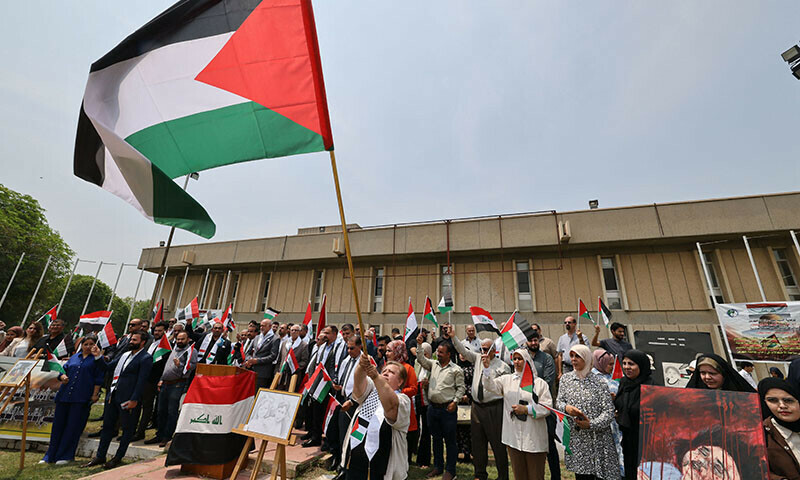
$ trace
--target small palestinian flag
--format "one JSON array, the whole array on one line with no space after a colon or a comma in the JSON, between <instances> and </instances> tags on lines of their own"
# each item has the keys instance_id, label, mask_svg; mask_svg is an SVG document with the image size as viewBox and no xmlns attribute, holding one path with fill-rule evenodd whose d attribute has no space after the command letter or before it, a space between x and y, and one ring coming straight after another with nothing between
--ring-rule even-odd
<instances>
[{"instance_id":1,"label":"small palestinian flag","mask_svg":"<svg viewBox=\"0 0 800 480\"><path fill-rule=\"evenodd\" d=\"M328 435L327 434L328 427L335 411L336 407L341 405L332 395L329 399L328 404L326 410L326 414L324 424L324 432L323 430L324 435Z\"/></svg>"},{"instance_id":2,"label":"small palestinian flag","mask_svg":"<svg viewBox=\"0 0 800 480\"><path fill-rule=\"evenodd\" d=\"M405 326L404 340L407 342L410 338L416 338L419 332L419 328L416 319L412 304L409 297L408 313L406 321Z\"/></svg>"},{"instance_id":3,"label":"small palestinian flag","mask_svg":"<svg viewBox=\"0 0 800 480\"><path fill-rule=\"evenodd\" d=\"M620 381L623 377L623 372L621 364L619 358L619 356L616 356L615 359L614 367L612 373L612 380L616 381Z\"/></svg>"},{"instance_id":4,"label":"small palestinian flag","mask_svg":"<svg viewBox=\"0 0 800 480\"><path fill-rule=\"evenodd\" d=\"M172 180L177 177L229 164L334 149L311 0L186 0L175 3L92 64L79 116L74 158L74 174L122 198L155 223L179 227L210 239L216 228L205 210Z\"/></svg>"},{"instance_id":5,"label":"small palestinian flag","mask_svg":"<svg viewBox=\"0 0 800 480\"><path fill-rule=\"evenodd\" d=\"M329 392L331 388L332 382L330 377L327 373L322 364L323 363L319 363L312 376L305 382L304 395L309 394L316 400L321 403Z\"/></svg>"},{"instance_id":6,"label":"small palestinian flag","mask_svg":"<svg viewBox=\"0 0 800 480\"><path fill-rule=\"evenodd\" d=\"M360 416L358 416L355 421L352 429L350 433L350 446L351 450L355 448L362 443L366 436L369 425L369 421L368 421Z\"/></svg>"},{"instance_id":7,"label":"small palestinian flag","mask_svg":"<svg viewBox=\"0 0 800 480\"><path fill-rule=\"evenodd\" d=\"M313 324L312 311L313 311L311 302L309 300L303 321L303 323L307 328L307 333L304 339L308 344L312 344L312 340L314 339Z\"/></svg>"},{"instance_id":8,"label":"small palestinian flag","mask_svg":"<svg viewBox=\"0 0 800 480\"><path fill-rule=\"evenodd\" d=\"M555 431L557 439L562 445L567 453L571 455L572 453L570 447L571 430L570 425L566 418L572 418L565 413L547 406L545 405L540 405L551 411L555 415L557 423Z\"/></svg>"},{"instance_id":9,"label":"small palestinian flag","mask_svg":"<svg viewBox=\"0 0 800 480\"><path fill-rule=\"evenodd\" d=\"M581 299L579 299L579 321L581 319L590 321L593 325L595 323L588 310L584 303L583 303Z\"/></svg>"},{"instance_id":10,"label":"small palestinian flag","mask_svg":"<svg viewBox=\"0 0 800 480\"><path fill-rule=\"evenodd\" d=\"M109 320L105 325L103 329L98 332L98 343L101 348L105 349L112 345L114 345L118 342L112 326L112 324Z\"/></svg>"},{"instance_id":11,"label":"small palestinian flag","mask_svg":"<svg viewBox=\"0 0 800 480\"><path fill-rule=\"evenodd\" d=\"M317 333L321 332L326 326L326 294L323 294L322 304L319 315L317 325Z\"/></svg>"},{"instance_id":12,"label":"small palestinian flag","mask_svg":"<svg viewBox=\"0 0 800 480\"><path fill-rule=\"evenodd\" d=\"M190 320L193 322L199 318L199 309L198 300L196 296L185 308L177 312L176 319L178 321L183 321L184 324ZM154 322L154 326L155 324L158 322Z\"/></svg>"},{"instance_id":13,"label":"small palestinian flag","mask_svg":"<svg viewBox=\"0 0 800 480\"><path fill-rule=\"evenodd\" d=\"M221 322L223 325L225 331L235 331L236 326L233 320L232 309L232 304L230 304L223 315Z\"/></svg>"},{"instance_id":14,"label":"small palestinian flag","mask_svg":"<svg viewBox=\"0 0 800 480\"><path fill-rule=\"evenodd\" d=\"M171 353L172 349L168 340L167 335L162 335L158 345L152 355L153 361L154 363L166 355Z\"/></svg>"},{"instance_id":15,"label":"small palestinian flag","mask_svg":"<svg viewBox=\"0 0 800 480\"><path fill-rule=\"evenodd\" d=\"M519 316L518 312L514 312L505 324L500 332L502 341L507 347L511 351L524 346L526 343L534 334L533 330L525 319Z\"/></svg>"},{"instance_id":16,"label":"small palestinian flag","mask_svg":"<svg viewBox=\"0 0 800 480\"><path fill-rule=\"evenodd\" d=\"M448 291L441 299L437 307L440 314L444 314L453 310L453 302L452 297Z\"/></svg>"},{"instance_id":17,"label":"small palestinian flag","mask_svg":"<svg viewBox=\"0 0 800 480\"><path fill-rule=\"evenodd\" d=\"M527 360L525 363L520 381L520 389L527 392L533 394L534 390L534 381L535 377L530 363Z\"/></svg>"},{"instance_id":18,"label":"small palestinian flag","mask_svg":"<svg viewBox=\"0 0 800 480\"><path fill-rule=\"evenodd\" d=\"M263 319L274 320L281 312L278 310L274 309L270 307L267 307L264 313Z\"/></svg>"},{"instance_id":19,"label":"small palestinian flag","mask_svg":"<svg viewBox=\"0 0 800 480\"><path fill-rule=\"evenodd\" d=\"M56 305L43 315L38 321L46 330L48 328L51 322L56 320L57 310L58 305Z\"/></svg>"},{"instance_id":20,"label":"small palestinian flag","mask_svg":"<svg viewBox=\"0 0 800 480\"><path fill-rule=\"evenodd\" d=\"M188 374L191 369L191 365L192 357L195 349L193 344L192 343L187 351L186 363L183 369L183 373L184 375Z\"/></svg>"},{"instance_id":21,"label":"small palestinian flag","mask_svg":"<svg viewBox=\"0 0 800 480\"><path fill-rule=\"evenodd\" d=\"M62 365L54 355L48 350L46 353L46 358L44 363L42 367L42 371L45 372L49 371L54 372L65 375L66 373Z\"/></svg>"},{"instance_id":22,"label":"small palestinian flag","mask_svg":"<svg viewBox=\"0 0 800 480\"><path fill-rule=\"evenodd\" d=\"M602 319L606 327L608 327L612 317L612 313L608 307L604 303L601 297L598 297L598 317Z\"/></svg>"},{"instance_id":23,"label":"small palestinian flag","mask_svg":"<svg viewBox=\"0 0 800 480\"><path fill-rule=\"evenodd\" d=\"M80 323L78 323L72 333L73 340L77 340L76 339L81 337L84 335L83 328L81 328Z\"/></svg>"},{"instance_id":24,"label":"small palestinian flag","mask_svg":"<svg viewBox=\"0 0 800 480\"><path fill-rule=\"evenodd\" d=\"M439 325L433 311L432 304L430 298L426 296L425 305L423 315L423 320L427 320L433 323L437 329Z\"/></svg>"},{"instance_id":25,"label":"small palestinian flag","mask_svg":"<svg viewBox=\"0 0 800 480\"><path fill-rule=\"evenodd\" d=\"M479 307L470 307L470 311L474 325L477 331L486 331L498 333L500 331L489 312Z\"/></svg>"},{"instance_id":26,"label":"small palestinian flag","mask_svg":"<svg viewBox=\"0 0 800 480\"><path fill-rule=\"evenodd\" d=\"M57 346L54 353L59 359L68 356L69 352L66 343L66 338L65 336Z\"/></svg>"}]
</instances>

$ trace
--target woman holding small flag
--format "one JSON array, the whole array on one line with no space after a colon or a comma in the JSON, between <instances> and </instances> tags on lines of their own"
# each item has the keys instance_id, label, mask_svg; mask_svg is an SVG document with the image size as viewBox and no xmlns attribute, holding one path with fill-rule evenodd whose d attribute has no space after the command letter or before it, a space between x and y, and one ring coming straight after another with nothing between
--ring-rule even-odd
<instances>
[{"instance_id":1,"label":"woman holding small flag","mask_svg":"<svg viewBox=\"0 0 800 480\"><path fill-rule=\"evenodd\" d=\"M548 384L542 379L538 377L529 354L523 347L513 352L512 357L514 368L514 373L496 376L497 370L490 369L490 359L488 354L482 354L483 372L483 386L489 391L503 396L502 443L507 447L515 479L544 480L548 448L548 433L545 419L552 406L552 399Z\"/></svg>"},{"instance_id":2,"label":"woman holding small flag","mask_svg":"<svg viewBox=\"0 0 800 480\"><path fill-rule=\"evenodd\" d=\"M622 443L624 458L624 471L626 480L636 480L639 461L639 424L640 402L640 385L652 385L653 381L651 377L651 363L649 357L644 353L638 350L633 349L625 352L623 356L622 365L624 376L620 381L618 393L614 401L617 412L617 421L623 434Z\"/></svg>"},{"instance_id":3,"label":"woman holding small flag","mask_svg":"<svg viewBox=\"0 0 800 480\"><path fill-rule=\"evenodd\" d=\"M566 421L565 430L569 428L569 440L565 455L565 462L567 469L575 473L576 480L588 480L593 479L616 480L620 479L620 467L610 425L614 418L614 405L605 381L592 373L593 357L589 348L585 345L573 345L568 352L574 370L564 373L561 377L556 405L556 409L565 412L569 417Z\"/></svg>"},{"instance_id":4,"label":"woman holding small flag","mask_svg":"<svg viewBox=\"0 0 800 480\"><path fill-rule=\"evenodd\" d=\"M613 401L618 393L620 385L619 378L614 379L612 374L614 370L616 361L615 355L604 349L599 348L593 351L594 365L592 373L603 379L608 387ZM611 426L614 442L617 452L620 466L624 468L624 459L622 445L622 433L616 421L612 421Z\"/></svg>"},{"instance_id":5,"label":"woman holding small flag","mask_svg":"<svg viewBox=\"0 0 800 480\"><path fill-rule=\"evenodd\" d=\"M57 360L49 354L47 363L55 363L50 367L50 371L60 371L57 378L62 384L54 400L56 405L50 440L49 448L40 463L54 463L64 465L73 461L80 437L86 425L92 404L98 400L100 388L103 383L106 367L105 362L99 360L101 352L97 344L97 337L91 334L82 338L77 352L61 367Z\"/></svg>"}]
</instances>

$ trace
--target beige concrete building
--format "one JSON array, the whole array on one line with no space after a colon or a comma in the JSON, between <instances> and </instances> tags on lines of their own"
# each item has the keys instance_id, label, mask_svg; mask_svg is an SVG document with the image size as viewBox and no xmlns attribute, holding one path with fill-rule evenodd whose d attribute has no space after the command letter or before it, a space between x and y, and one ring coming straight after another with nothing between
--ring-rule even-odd
<instances>
[{"instance_id":1,"label":"beige concrete building","mask_svg":"<svg viewBox=\"0 0 800 480\"><path fill-rule=\"evenodd\" d=\"M454 302L452 321L463 326L471 321L468 308L472 305L484 307L500 325L516 309L554 338L561 334L564 315L575 314L579 297L594 311L600 296L613 310L613 319L628 325L631 338L635 330L710 331L718 353L724 351L710 297L726 303L762 300L743 239L746 234L767 300L800 300L800 259L789 232L800 229L800 192L778 194L566 212L553 211L369 227L349 226L349 231L364 322L390 327L404 324L410 296L419 320L426 295L436 304L446 289L451 289ZM330 322L356 321L340 226L300 228L296 235L224 242L172 246L167 259L168 272L162 292L167 312L186 305L196 294L202 301L201 308L222 308L232 301L238 324L261 317L267 305L280 310L285 321L300 321L310 300L316 312L325 293ZM143 249L139 266L157 273L164 248ZM701 243L713 287L709 292L696 242ZM590 325L582 330L591 337Z\"/></svg>"}]
</instances>

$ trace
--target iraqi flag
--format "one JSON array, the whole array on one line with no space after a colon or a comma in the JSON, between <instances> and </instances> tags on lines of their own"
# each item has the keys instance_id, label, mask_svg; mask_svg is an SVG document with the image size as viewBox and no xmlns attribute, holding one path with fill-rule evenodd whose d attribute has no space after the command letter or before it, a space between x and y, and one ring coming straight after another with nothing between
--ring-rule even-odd
<instances>
[{"instance_id":1,"label":"iraqi flag","mask_svg":"<svg viewBox=\"0 0 800 480\"><path fill-rule=\"evenodd\" d=\"M501 332L501 339L510 351L512 351L525 345L526 343L534 334L533 330L525 319L519 316L518 312L514 312L502 328Z\"/></svg>"},{"instance_id":2,"label":"iraqi flag","mask_svg":"<svg viewBox=\"0 0 800 480\"><path fill-rule=\"evenodd\" d=\"M160 323L163 319L163 300L159 300L156 305L153 311L153 319L152 324L154 325Z\"/></svg>"},{"instance_id":3,"label":"iraqi flag","mask_svg":"<svg viewBox=\"0 0 800 480\"><path fill-rule=\"evenodd\" d=\"M216 228L205 210L171 179L195 172L240 162L334 149L333 145L311 0L182 0L167 9L92 64L79 116L74 159L74 174L122 198L156 223L179 227L210 239Z\"/></svg>"},{"instance_id":4,"label":"iraqi flag","mask_svg":"<svg viewBox=\"0 0 800 480\"><path fill-rule=\"evenodd\" d=\"M255 372L241 371L235 375L215 376L197 375L191 383L180 411L176 430L171 443L166 461L166 466L182 464L202 464L209 465L226 463L238 457L244 445L245 437L231 432L232 428L236 427L245 422L254 398L255 386Z\"/></svg>"},{"instance_id":5,"label":"iraqi flag","mask_svg":"<svg viewBox=\"0 0 800 480\"><path fill-rule=\"evenodd\" d=\"M311 302L309 300L307 307L303 320L303 325L307 326L307 333L304 339L310 346L314 338L313 325L313 317L312 313L313 311Z\"/></svg>"},{"instance_id":6,"label":"iraqi flag","mask_svg":"<svg viewBox=\"0 0 800 480\"><path fill-rule=\"evenodd\" d=\"M602 319L607 328L612 317L612 313L608 307L604 303L601 297L598 297L598 317Z\"/></svg>"},{"instance_id":7,"label":"iraqi flag","mask_svg":"<svg viewBox=\"0 0 800 480\"><path fill-rule=\"evenodd\" d=\"M98 311L79 316L79 324L84 332L98 332L102 330L105 325L109 323L112 312L108 311Z\"/></svg>"},{"instance_id":8,"label":"iraqi flag","mask_svg":"<svg viewBox=\"0 0 800 480\"><path fill-rule=\"evenodd\" d=\"M49 327L50 323L56 320L57 313L57 309L58 305L56 305L43 315L38 321L46 330Z\"/></svg>"},{"instance_id":9,"label":"iraqi flag","mask_svg":"<svg viewBox=\"0 0 800 480\"><path fill-rule=\"evenodd\" d=\"M317 325L317 333L321 332L326 326L326 294L323 294L322 304L320 310Z\"/></svg>"},{"instance_id":10,"label":"iraqi flag","mask_svg":"<svg viewBox=\"0 0 800 480\"><path fill-rule=\"evenodd\" d=\"M419 328L416 319L411 300L409 297L408 313L405 325L405 330L404 339L407 343L410 338L415 338L419 333Z\"/></svg>"},{"instance_id":11,"label":"iraqi flag","mask_svg":"<svg viewBox=\"0 0 800 480\"><path fill-rule=\"evenodd\" d=\"M114 345L118 342L112 326L112 322L107 322L103 328L103 329L98 332L98 343L101 349L105 349L112 345Z\"/></svg>"},{"instance_id":12,"label":"iraqi flag","mask_svg":"<svg viewBox=\"0 0 800 480\"><path fill-rule=\"evenodd\" d=\"M236 326L233 320L232 309L232 304L230 304L224 313L222 317L221 322L223 326L225 331L235 331Z\"/></svg>"},{"instance_id":13,"label":"iraqi flag","mask_svg":"<svg viewBox=\"0 0 800 480\"><path fill-rule=\"evenodd\" d=\"M479 307L469 307L473 322L477 331L487 331L496 333L500 332L495 322L489 312Z\"/></svg>"},{"instance_id":14,"label":"iraqi flag","mask_svg":"<svg viewBox=\"0 0 800 480\"><path fill-rule=\"evenodd\" d=\"M194 322L194 320L199 318L199 308L198 299L196 296L186 307L181 310L177 312L176 319L177 321L181 321L185 324L190 321Z\"/></svg>"}]
</instances>

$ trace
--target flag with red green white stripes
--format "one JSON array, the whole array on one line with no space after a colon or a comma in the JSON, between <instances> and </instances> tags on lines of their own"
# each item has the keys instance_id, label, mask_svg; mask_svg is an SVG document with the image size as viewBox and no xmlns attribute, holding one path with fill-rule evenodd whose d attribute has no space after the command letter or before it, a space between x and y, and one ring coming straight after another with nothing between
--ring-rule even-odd
<instances>
[{"instance_id":1,"label":"flag with red green white stripes","mask_svg":"<svg viewBox=\"0 0 800 480\"><path fill-rule=\"evenodd\" d=\"M57 310L58 305L54 306L41 317L38 321L46 330L49 327L50 323L56 320Z\"/></svg>"},{"instance_id":2,"label":"flag with red green white stripes","mask_svg":"<svg viewBox=\"0 0 800 480\"><path fill-rule=\"evenodd\" d=\"M48 350L46 352L46 358L44 363L42 367L42 371L45 372L49 371L56 372L60 374L66 374L64 369L62 365L56 357Z\"/></svg>"},{"instance_id":3,"label":"flag with red green white stripes","mask_svg":"<svg viewBox=\"0 0 800 480\"><path fill-rule=\"evenodd\" d=\"M172 350L171 346L167 338L167 334L163 334L161 338L156 349L153 353L152 357L154 363L164 356L170 354Z\"/></svg>"},{"instance_id":4,"label":"flag with red green white stripes","mask_svg":"<svg viewBox=\"0 0 800 480\"><path fill-rule=\"evenodd\" d=\"M614 367L612 373L612 380L619 381L624 377L623 372L621 364L619 358L619 356L615 356L615 360Z\"/></svg>"},{"instance_id":5,"label":"flag with red green white stripes","mask_svg":"<svg viewBox=\"0 0 800 480\"><path fill-rule=\"evenodd\" d=\"M432 303L429 297L426 296L425 305L423 313L423 320L427 320L433 323L436 328L440 327L439 326L436 317L433 310Z\"/></svg>"},{"instance_id":6,"label":"flag with red green white stripes","mask_svg":"<svg viewBox=\"0 0 800 480\"><path fill-rule=\"evenodd\" d=\"M539 404L549 410L555 415L557 423L555 431L557 439L562 445L567 453L572 454L570 447L571 431L570 423L567 419L572 417L563 412L542 404Z\"/></svg>"},{"instance_id":7,"label":"flag with red green white stripes","mask_svg":"<svg viewBox=\"0 0 800 480\"><path fill-rule=\"evenodd\" d=\"M593 325L595 323L588 310L584 303L583 303L581 299L579 299L579 319L582 319L590 321Z\"/></svg>"},{"instance_id":8,"label":"flag with red green white stripes","mask_svg":"<svg viewBox=\"0 0 800 480\"><path fill-rule=\"evenodd\" d=\"M520 389L533 394L534 390L534 381L535 377L531 366L529 362L525 360L525 363L520 381Z\"/></svg>"}]
</instances>

